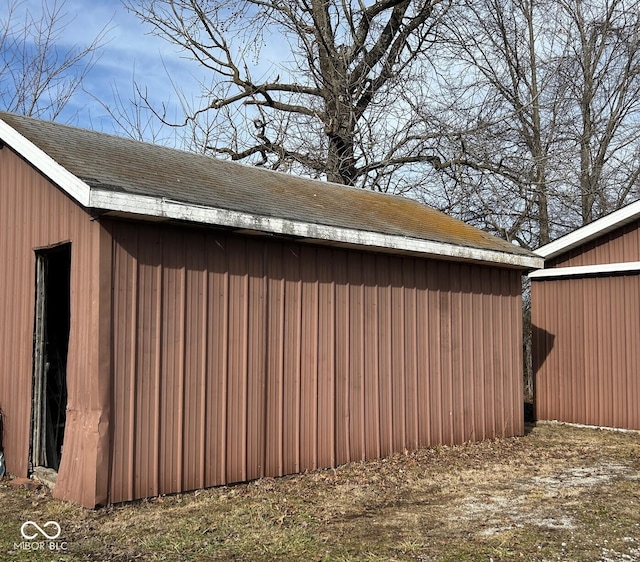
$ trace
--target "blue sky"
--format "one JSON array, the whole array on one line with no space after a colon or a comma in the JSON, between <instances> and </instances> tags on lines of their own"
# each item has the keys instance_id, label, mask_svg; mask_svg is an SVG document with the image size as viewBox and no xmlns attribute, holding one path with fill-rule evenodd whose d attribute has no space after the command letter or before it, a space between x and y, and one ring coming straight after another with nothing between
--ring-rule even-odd
<instances>
[{"instance_id":1,"label":"blue sky","mask_svg":"<svg viewBox=\"0 0 640 562\"><path fill-rule=\"evenodd\" d=\"M88 45L104 28L108 28L104 44L99 51L100 57L88 76L84 84L86 92L80 92L73 98L73 106L69 106L61 121L69 121L73 124L107 132L114 132L114 126L108 114L95 97L109 105L113 104L113 92L117 91L123 100L132 99L134 80L143 87L147 88L152 100L159 105L168 102L173 113L177 113L177 98L170 80L178 84L188 98L197 97L199 93L198 79L204 77L198 65L188 60L169 42L149 34L149 30L117 0L64 0L67 25L62 47L69 48L75 45L82 47ZM20 1L20 12L28 8L34 14L40 14L42 3L54 0L8 0L14 4ZM0 3L0 18L6 19L7 9L7 1Z\"/></svg>"}]
</instances>

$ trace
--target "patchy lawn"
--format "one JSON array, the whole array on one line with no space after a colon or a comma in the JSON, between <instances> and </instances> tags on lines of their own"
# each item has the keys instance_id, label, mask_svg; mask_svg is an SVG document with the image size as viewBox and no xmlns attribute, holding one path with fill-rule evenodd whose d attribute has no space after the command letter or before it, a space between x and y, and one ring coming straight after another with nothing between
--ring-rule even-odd
<instances>
[{"instance_id":1,"label":"patchy lawn","mask_svg":"<svg viewBox=\"0 0 640 562\"><path fill-rule=\"evenodd\" d=\"M627 561L640 560L640 434L612 432L553 424L536 425L525 437L416 451L378 461L350 464L339 468L160 498L91 511L51 499L47 491L16 488L4 481L0 486L0 559L11 561L35 560L162 561L242 560L251 561L294 560L306 561L504 561L508 560ZM62 532L56 540L34 543L38 550L25 550L20 527L28 520L43 524L51 520L59 523ZM52 524L45 530L52 536L57 529ZM36 534L36 528L26 527L27 535Z\"/></svg>"}]
</instances>

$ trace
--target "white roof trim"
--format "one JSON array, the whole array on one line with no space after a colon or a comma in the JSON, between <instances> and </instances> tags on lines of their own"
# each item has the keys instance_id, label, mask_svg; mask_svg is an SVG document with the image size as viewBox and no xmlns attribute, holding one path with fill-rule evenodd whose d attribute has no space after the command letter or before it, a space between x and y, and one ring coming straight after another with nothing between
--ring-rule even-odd
<instances>
[{"instance_id":1,"label":"white roof trim","mask_svg":"<svg viewBox=\"0 0 640 562\"><path fill-rule=\"evenodd\" d=\"M538 270L534 271L529 274L529 279L559 278L574 277L581 276L614 274L634 272L640 272L640 262L627 262L582 266L562 267Z\"/></svg>"},{"instance_id":2,"label":"white roof trim","mask_svg":"<svg viewBox=\"0 0 640 562\"><path fill-rule=\"evenodd\" d=\"M165 198L157 198L103 190L93 189L91 193L90 207L104 210L145 215L201 223L287 235L310 239L336 242L348 245L367 246L373 248L386 248L451 258L503 264L530 269L542 267L543 262L542 258L497 251L480 249L438 242L346 228L322 225L274 217L264 216L230 210L184 203Z\"/></svg>"},{"instance_id":3,"label":"white roof trim","mask_svg":"<svg viewBox=\"0 0 640 562\"><path fill-rule=\"evenodd\" d=\"M640 201L637 201L580 228L558 239L535 250L535 253L547 259L552 258L562 253L587 242L634 220L640 217Z\"/></svg>"},{"instance_id":4,"label":"white roof trim","mask_svg":"<svg viewBox=\"0 0 640 562\"><path fill-rule=\"evenodd\" d=\"M400 250L422 254L489 263L503 264L526 269L534 269L543 267L542 258L514 253L483 249L354 229L328 226L186 203L163 198L108 191L91 187L58 163L46 153L6 123L0 119L0 139L19 154L84 207L137 215L157 217L295 236L311 239L337 242L343 244Z\"/></svg>"},{"instance_id":5,"label":"white roof trim","mask_svg":"<svg viewBox=\"0 0 640 562\"><path fill-rule=\"evenodd\" d=\"M88 207L90 198L90 186L59 164L46 153L6 123L0 119L0 139L14 150L60 187L83 206Z\"/></svg>"}]
</instances>

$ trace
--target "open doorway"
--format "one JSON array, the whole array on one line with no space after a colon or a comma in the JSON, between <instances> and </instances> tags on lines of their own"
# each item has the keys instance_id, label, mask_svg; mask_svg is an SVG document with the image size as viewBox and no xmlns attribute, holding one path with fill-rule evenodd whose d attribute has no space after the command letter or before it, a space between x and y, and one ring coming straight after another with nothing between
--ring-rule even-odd
<instances>
[{"instance_id":1,"label":"open doorway","mask_svg":"<svg viewBox=\"0 0 640 562\"><path fill-rule=\"evenodd\" d=\"M36 252L36 286L34 336L34 360L32 410L31 460L31 468L44 467L57 471L61 460L66 419L67 395L67 382L66 373L70 323L70 282L71 244L65 244Z\"/></svg>"}]
</instances>

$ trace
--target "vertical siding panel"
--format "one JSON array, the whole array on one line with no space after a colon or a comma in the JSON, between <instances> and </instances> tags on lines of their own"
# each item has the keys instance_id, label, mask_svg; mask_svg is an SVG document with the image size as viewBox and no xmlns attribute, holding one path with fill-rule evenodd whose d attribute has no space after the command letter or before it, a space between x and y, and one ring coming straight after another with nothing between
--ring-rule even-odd
<instances>
[{"instance_id":1,"label":"vertical siding panel","mask_svg":"<svg viewBox=\"0 0 640 562\"><path fill-rule=\"evenodd\" d=\"M285 341L284 364L284 435L283 439L284 447L284 469L285 473L299 472L300 467L300 382L302 323L302 297L301 260L299 247L292 245L286 245L283 250L284 258L285 284L285 327L284 331Z\"/></svg>"},{"instance_id":2,"label":"vertical siding panel","mask_svg":"<svg viewBox=\"0 0 640 562\"><path fill-rule=\"evenodd\" d=\"M188 250L185 254L185 297L186 307L185 311L184 390L183 430L182 487L186 490L191 490L204 485L205 422L205 406L202 399L207 393L206 364L207 356L206 314L208 310L206 282L205 234L195 231L188 236L185 246Z\"/></svg>"},{"instance_id":3,"label":"vertical siding panel","mask_svg":"<svg viewBox=\"0 0 640 562\"><path fill-rule=\"evenodd\" d=\"M211 235L208 239L207 251L209 304L208 313L208 370L209 383L207 390L207 469L206 480L208 485L222 484L228 481L226 469L227 465L227 437L228 351L230 346L229 333L229 277L227 241L223 236Z\"/></svg>"},{"instance_id":4,"label":"vertical siding panel","mask_svg":"<svg viewBox=\"0 0 640 562\"><path fill-rule=\"evenodd\" d=\"M472 290L472 280L476 273L475 268L464 265L461 269L461 319L460 317L462 335L460 352L461 356L461 368L462 394L464 422L464 433L463 437L465 441L477 439L478 433L475 423L476 419L475 412L475 394L476 390L474 360L477 351L476 349L475 340L479 332L474 332L475 319L477 315L475 307L476 302Z\"/></svg>"},{"instance_id":5,"label":"vertical siding panel","mask_svg":"<svg viewBox=\"0 0 640 562\"><path fill-rule=\"evenodd\" d=\"M319 287L317 273L317 248L308 246L301 246L302 286L302 315L300 389L300 448L301 470L308 470L317 468L318 436L318 343Z\"/></svg>"},{"instance_id":6,"label":"vertical siding panel","mask_svg":"<svg viewBox=\"0 0 640 562\"><path fill-rule=\"evenodd\" d=\"M559 377L562 367L560 363L562 356L559 352L562 341L559 330L561 327L558 319L563 317L561 305L558 305L558 310L554 311L556 315L553 319L553 333L557 335L553 352L549 358L549 363L547 373L547 380L548 388L550 392L548 400L548 411L554 413L555 419L560 419L560 396L561 390L559 386ZM560 284L552 284L551 298L560 299L555 302L564 302L564 298L560 296L559 291Z\"/></svg>"},{"instance_id":7,"label":"vertical siding panel","mask_svg":"<svg viewBox=\"0 0 640 562\"><path fill-rule=\"evenodd\" d=\"M266 298L265 253L266 249L262 241L249 240L247 244L248 287L248 328L247 405L247 479L252 479L264 476L266 423L266 414L265 410L266 392L265 384L266 380Z\"/></svg>"},{"instance_id":8,"label":"vertical siding panel","mask_svg":"<svg viewBox=\"0 0 640 562\"><path fill-rule=\"evenodd\" d=\"M391 267L395 266L395 260L390 260L388 256L378 256L376 260L376 283L378 287L378 386L378 402L380 437L380 454L387 457L393 449L393 411L392 362L393 358L392 345L392 336L395 326L392 325L392 295L389 272Z\"/></svg>"},{"instance_id":9,"label":"vertical siding panel","mask_svg":"<svg viewBox=\"0 0 640 562\"><path fill-rule=\"evenodd\" d=\"M454 432L454 422L453 385L452 361L454 351L453 347L452 320L453 316L451 286L451 263L439 263L438 267L442 276L443 284L439 290L440 304L439 308L440 338L440 367L442 414L442 437L445 443L456 443L456 438Z\"/></svg>"},{"instance_id":10,"label":"vertical siding panel","mask_svg":"<svg viewBox=\"0 0 640 562\"><path fill-rule=\"evenodd\" d=\"M131 282L131 296L130 307L127 311L128 315L127 324L129 328L126 345L128 361L124 390L126 394L126 399L123 395L123 401L127 403L127 410L124 415L126 431L123 442L127 444L126 454L127 464L125 468L125 476L127 484L127 497L133 497L134 487L134 466L136 442L135 437L135 421L136 411L135 407L136 389L136 367L138 346L137 335L138 293L138 267L137 259L133 257L130 264L131 269L128 273L128 278Z\"/></svg>"},{"instance_id":11,"label":"vertical siding panel","mask_svg":"<svg viewBox=\"0 0 640 562\"><path fill-rule=\"evenodd\" d=\"M135 355L131 343L134 336L134 328L131 321L131 311L136 309L134 283L128 281L136 275L135 260L124 248L134 249L137 245L137 238L133 230L121 233L119 250L114 257L114 305L113 309L114 321L120 328L115 335L113 365L114 378L113 387L113 436L114 448L112 458L112 483L111 496L114 501L122 501L132 497L133 475L132 437L133 423L131 416L134 399L131 383L131 374L135 369Z\"/></svg>"},{"instance_id":12,"label":"vertical siding panel","mask_svg":"<svg viewBox=\"0 0 640 562\"><path fill-rule=\"evenodd\" d=\"M430 316L429 301L433 291L428 283L427 274L427 267L431 262L427 260L416 260L415 265L416 297L416 345L417 349L416 396L416 417L418 446L427 446L433 443L431 422L432 414L432 403L433 397L430 388L430 370L431 358L433 354L431 350L436 347L430 343L436 335L430 332Z\"/></svg>"},{"instance_id":13,"label":"vertical siding panel","mask_svg":"<svg viewBox=\"0 0 640 562\"><path fill-rule=\"evenodd\" d=\"M486 349L483 344L483 335L487 327L487 318L483 306L482 284L483 274L482 267L471 267L469 276L471 297L473 302L473 312L471 317L470 328L473 334L474 346L472 351L469 355L470 363L470 371L473 375L474 390L472 397L474 404L474 412L473 421L476 439L485 439L490 436L486 426L485 406L486 402L485 389L485 374L484 370Z\"/></svg>"},{"instance_id":14,"label":"vertical siding panel","mask_svg":"<svg viewBox=\"0 0 640 562\"><path fill-rule=\"evenodd\" d=\"M450 412L443 410L443 381L441 357L443 351L441 318L443 313L442 308L442 300L440 292L441 274L438 261L428 260L427 265L427 276L428 298L426 305L428 320L427 340L423 344L430 349L428 358L429 392L426 397L429 405L429 426L430 432L429 441L431 445L443 444L445 440L444 428L445 424L444 416L448 416Z\"/></svg>"},{"instance_id":15,"label":"vertical siding panel","mask_svg":"<svg viewBox=\"0 0 640 562\"><path fill-rule=\"evenodd\" d=\"M229 341L227 401L227 435L226 439L227 451L227 475L229 482L247 480L247 367L248 345L248 283L246 245L245 239L229 238L228 244L230 277L229 282Z\"/></svg>"},{"instance_id":16,"label":"vertical siding panel","mask_svg":"<svg viewBox=\"0 0 640 562\"><path fill-rule=\"evenodd\" d=\"M336 353L335 384L335 420L336 442L336 464L343 464L351 461L350 427L351 423L350 412L351 389L349 365L352 346L350 339L350 328L351 316L347 253L343 251L334 251L333 267L335 282L335 319L336 323L335 336Z\"/></svg>"},{"instance_id":17,"label":"vertical siding panel","mask_svg":"<svg viewBox=\"0 0 640 562\"><path fill-rule=\"evenodd\" d=\"M570 292L567 299L570 303L570 309L567 316L570 320L570 363L567 367L566 373L571 386L570 391L571 399L574 403L572 417L577 423L587 423L586 411L587 391L587 382L585 378L585 367L584 360L585 356L584 341L584 298L582 292L582 284L578 283Z\"/></svg>"},{"instance_id":18,"label":"vertical siding panel","mask_svg":"<svg viewBox=\"0 0 640 562\"><path fill-rule=\"evenodd\" d=\"M626 306L625 311L625 335L626 339L624 373L626 373L625 384L627 389L624 394L626 400L629 419L627 423L630 428L640 429L640 374L637 369L640 364L640 347L638 339L640 332L640 275L626 276L625 299ZM639 251L636 255L640 255Z\"/></svg>"},{"instance_id":19,"label":"vertical siding panel","mask_svg":"<svg viewBox=\"0 0 640 562\"><path fill-rule=\"evenodd\" d=\"M523 360L522 281L520 272L509 270L503 270L505 281L505 295L503 295L503 310L508 320L508 330L504 336L509 345L505 350L504 346L501 351L505 356L509 366L505 375L509 381L510 395L505 398L510 406L506 409L510 414L507 420L508 435L524 435L524 383Z\"/></svg>"},{"instance_id":20,"label":"vertical siding panel","mask_svg":"<svg viewBox=\"0 0 640 562\"><path fill-rule=\"evenodd\" d=\"M390 404L392 436L391 445L391 451L400 451L405 449L407 443L406 420L406 397L405 393L408 383L407 378L407 368L405 364L406 346L411 344L407 341L406 324L409 312L406 308L405 295L407 290L403 284L404 261L400 258L390 258L390 305L391 311L390 316L391 332L390 337L391 341L390 354Z\"/></svg>"},{"instance_id":21,"label":"vertical siding panel","mask_svg":"<svg viewBox=\"0 0 640 562\"><path fill-rule=\"evenodd\" d=\"M402 262L402 274L404 321L404 345L400 347L403 349L403 370L404 382L403 393L404 427L404 440L403 447L410 449L415 449L419 447L419 438L418 421L419 417L418 402L418 354L417 331L418 316L417 305L417 294L415 268L416 260L405 258Z\"/></svg>"},{"instance_id":22,"label":"vertical siding panel","mask_svg":"<svg viewBox=\"0 0 640 562\"><path fill-rule=\"evenodd\" d=\"M319 248L317 254L319 287L318 291L319 306L318 329L318 454L317 462L319 466L335 466L336 458L336 429L335 425L336 389L336 313L335 290L333 267L333 251Z\"/></svg>"},{"instance_id":23,"label":"vertical siding panel","mask_svg":"<svg viewBox=\"0 0 640 562\"><path fill-rule=\"evenodd\" d=\"M558 404L560 408L560 414L563 419L573 419L573 406L570 397L573 390L571 386L571 365L570 361L572 345L575 343L572 340L571 328L572 324L571 296L566 293L566 284L559 284L558 288L561 295L561 313L559 317L560 328L560 332L564 334L563 340L561 343L563 352L559 359L559 367L554 378L554 382L557 387Z\"/></svg>"},{"instance_id":24,"label":"vertical siding panel","mask_svg":"<svg viewBox=\"0 0 640 562\"><path fill-rule=\"evenodd\" d=\"M200 366L200 384L198 389L199 395L199 415L198 422L200 425L200 440L199 444L200 454L200 460L198 468L198 477L199 487L207 487L207 478L206 474L209 461L207 454L208 425L207 420L208 399L210 380L208 368L209 352L209 348L208 344L209 338L208 330L209 326L208 314L209 308L209 301L207 259L206 243L207 239L205 235L202 257L203 269L200 273L201 292L200 337L199 341L200 347L199 352Z\"/></svg>"},{"instance_id":25,"label":"vertical siding panel","mask_svg":"<svg viewBox=\"0 0 640 562\"><path fill-rule=\"evenodd\" d=\"M495 430L495 435L501 437L506 434L505 419L506 419L505 410L507 406L505 403L505 396L506 392L505 385L506 367L504 363L504 359L500 354L501 341L504 336L505 322L502 306L503 302L501 297L503 290L501 271L495 268L490 269L492 291L491 295L492 305L492 321L491 323L494 333L491 350L492 360L491 376L493 389L493 400L492 411L494 416Z\"/></svg>"},{"instance_id":26,"label":"vertical siding panel","mask_svg":"<svg viewBox=\"0 0 640 562\"><path fill-rule=\"evenodd\" d=\"M595 287L596 298L597 320L596 324L597 328L596 340L594 341L598 354L599 373L612 373L612 367L611 346L612 342L611 335L610 315L612 311L611 306L611 300L608 294L609 292L604 283L598 283L593 278L589 284ZM605 377L599 376L600 409L599 414L600 423L608 426L612 425L611 408L612 395L611 390L611 382Z\"/></svg>"},{"instance_id":27,"label":"vertical siding panel","mask_svg":"<svg viewBox=\"0 0 640 562\"><path fill-rule=\"evenodd\" d=\"M532 334L532 368L534 380L534 397L535 419L548 419L547 397L549 394L547 390L546 379L547 343L548 339L546 335L548 333L544 327L548 327L548 322L546 316L544 303L548 297L547 290L551 285L547 283L541 283L532 279L531 286L531 312Z\"/></svg>"},{"instance_id":28,"label":"vertical siding panel","mask_svg":"<svg viewBox=\"0 0 640 562\"><path fill-rule=\"evenodd\" d=\"M611 393L610 414L611 425L615 427L623 427L628 419L626 410L625 389L623 383L625 377L623 360L626 353L625 346L624 321L626 308L624 287L625 281L625 276L612 276L610 280L609 303L610 308L608 320L611 337L611 370L612 374L610 388ZM637 315L640 311L636 310Z\"/></svg>"},{"instance_id":29,"label":"vertical siding panel","mask_svg":"<svg viewBox=\"0 0 640 562\"><path fill-rule=\"evenodd\" d=\"M350 312L349 333L350 350L349 355L349 402L350 416L349 420L350 448L350 457L352 461L365 459L366 453L365 388L365 347L366 343L365 324L365 284L363 256L360 252L349 256L347 265L349 281L349 308Z\"/></svg>"},{"instance_id":30,"label":"vertical siding panel","mask_svg":"<svg viewBox=\"0 0 640 562\"><path fill-rule=\"evenodd\" d=\"M465 429L466 421L465 414L464 395L465 391L462 370L462 363L463 311L461 299L461 266L457 263L452 263L449 270L450 318L450 370L451 386L450 392L451 400L452 439L454 443L461 443L465 441Z\"/></svg>"},{"instance_id":31,"label":"vertical siding panel","mask_svg":"<svg viewBox=\"0 0 640 562\"><path fill-rule=\"evenodd\" d=\"M376 284L376 267L375 256L370 254L364 254L362 259L364 288L364 369L363 374L364 396L364 419L365 445L365 459L380 457L380 401L379 378L379 359L380 355L379 348L380 341L378 288Z\"/></svg>"},{"instance_id":32,"label":"vertical siding panel","mask_svg":"<svg viewBox=\"0 0 640 562\"><path fill-rule=\"evenodd\" d=\"M283 267L283 245L278 243L270 246L267 263L268 327L268 339L267 352L268 356L267 371L267 404L266 411L267 415L266 444L266 473L280 476L284 473L283 458L283 432L284 410L285 406L283 396L284 390L284 362L285 344L284 335L285 285Z\"/></svg>"},{"instance_id":33,"label":"vertical siding panel","mask_svg":"<svg viewBox=\"0 0 640 562\"><path fill-rule=\"evenodd\" d=\"M156 398L159 394L159 336L161 325L159 299L161 292L160 284L161 272L161 240L159 231L154 229L146 231L139 231L138 257L138 280L137 357L136 373L137 385L135 397L135 415L136 445L134 453L134 471L132 475L135 481L134 497L152 496L158 494L158 470L159 462L158 439L159 413Z\"/></svg>"},{"instance_id":34,"label":"vertical siding panel","mask_svg":"<svg viewBox=\"0 0 640 562\"><path fill-rule=\"evenodd\" d=\"M465 429L467 422L467 416L465 400L465 382L463 369L464 339L464 313L462 298L462 277L464 273L464 266L457 263L451 263L449 271L450 281L451 309L450 307L451 322L451 405L453 428L453 437L454 443L463 443L466 439Z\"/></svg>"},{"instance_id":35,"label":"vertical siding panel","mask_svg":"<svg viewBox=\"0 0 640 562\"><path fill-rule=\"evenodd\" d=\"M485 419L485 427L488 435L494 436L498 435L498 431L495 413L500 406L497 402L495 394L495 367L493 363L495 347L494 341L496 328L494 325L495 319L495 310L494 312L495 301L493 293L492 273L490 269L484 270L482 289L482 305L486 320L486 324L493 328L489 330L483 330L483 348L485 349L484 360L482 367L485 389L485 401L484 405Z\"/></svg>"},{"instance_id":36,"label":"vertical siding panel","mask_svg":"<svg viewBox=\"0 0 640 562\"><path fill-rule=\"evenodd\" d=\"M177 231L171 238L165 233L163 241L163 293L162 308L163 309L161 395L160 430L160 493L170 493L182 490L183 435L184 383L185 289L184 248L183 237Z\"/></svg>"},{"instance_id":37,"label":"vertical siding panel","mask_svg":"<svg viewBox=\"0 0 640 562\"><path fill-rule=\"evenodd\" d=\"M594 423L598 416L597 395L597 377L598 370L597 361L597 352L594 348L595 335L592 330L596 325L597 314L591 296L588 285L588 280L582 279L575 279L575 290L580 293L581 299L577 304L583 309L583 324L580 336L584 365L584 388L583 393L585 404L585 423L589 424ZM556 283L543 283L538 285L553 287ZM550 301L546 300L542 304L547 307Z\"/></svg>"},{"instance_id":38,"label":"vertical siding panel","mask_svg":"<svg viewBox=\"0 0 640 562\"><path fill-rule=\"evenodd\" d=\"M503 424L505 435L514 435L518 433L515 426L515 417L519 416L514 404L516 394L520 396L522 402L523 392L516 393L516 389L522 377L520 370L513 360L517 355L516 351L518 338L518 327L511 313L511 272L503 269L500 273L501 283L501 312L504 319L502 337L498 351L504 359L503 375L504 393L503 402L504 406L503 413L504 417Z\"/></svg>"}]
</instances>

